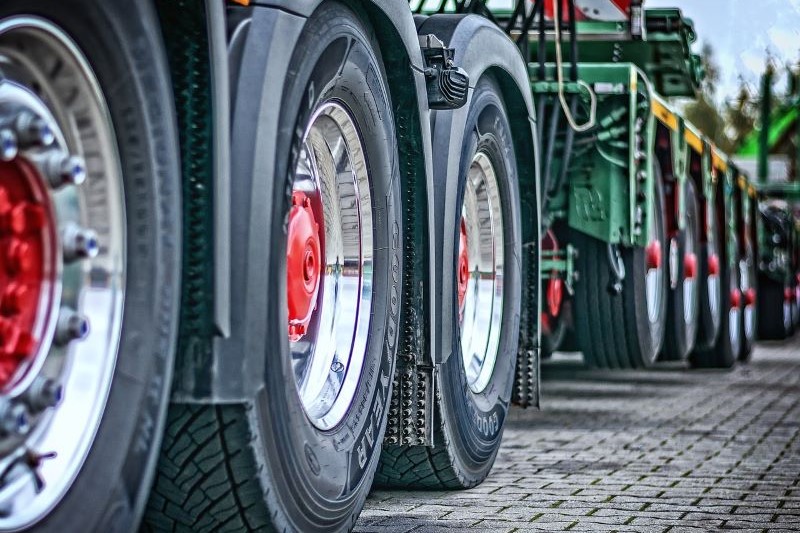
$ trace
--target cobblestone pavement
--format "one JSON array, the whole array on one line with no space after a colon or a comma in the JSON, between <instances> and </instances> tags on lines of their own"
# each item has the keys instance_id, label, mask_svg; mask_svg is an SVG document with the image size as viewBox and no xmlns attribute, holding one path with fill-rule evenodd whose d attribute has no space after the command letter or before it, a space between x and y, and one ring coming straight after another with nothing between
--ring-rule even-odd
<instances>
[{"instance_id":1,"label":"cobblestone pavement","mask_svg":"<svg viewBox=\"0 0 800 533\"><path fill-rule=\"evenodd\" d=\"M456 492L374 491L357 523L357 532L387 532L461 530L502 532L513 531L705 531L722 530L779 531L800 530L800 339L789 343L759 345L751 363L731 372L689 371L674 365L645 372L616 373L587 370L577 355L560 355L543 365L543 411L512 409L495 467L486 482L472 490Z\"/></svg>"}]
</instances>

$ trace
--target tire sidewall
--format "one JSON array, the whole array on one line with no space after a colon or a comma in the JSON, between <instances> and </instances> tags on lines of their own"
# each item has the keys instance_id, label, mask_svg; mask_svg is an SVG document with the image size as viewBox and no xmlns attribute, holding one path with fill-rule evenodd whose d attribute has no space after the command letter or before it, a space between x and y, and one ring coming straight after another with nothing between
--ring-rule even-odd
<instances>
[{"instance_id":1,"label":"tire sidewall","mask_svg":"<svg viewBox=\"0 0 800 533\"><path fill-rule=\"evenodd\" d=\"M477 150L486 151L496 172L502 207L504 234L504 297L501 330L495 367L487 387L480 393L473 392L468 384L464 366L457 317L451 327L453 352L442 367L442 406L446 423L450 424L451 439L455 439L456 457L462 470L482 479L484 470L490 466L496 453L511 396L519 335L520 293L521 273L518 259L521 255L519 191L512 137L499 87L491 76L483 76L479 81L473 94L467 118L462 147L455 217L449 224L454 242L458 242L461 212L465 191L465 178ZM457 271L458 247L454 247L449 269L443 274L454 276L452 287L457 287L455 276ZM457 296L453 293L453 308L458 309Z\"/></svg>"},{"instance_id":2,"label":"tire sidewall","mask_svg":"<svg viewBox=\"0 0 800 533\"><path fill-rule=\"evenodd\" d=\"M646 366L651 366L655 361L663 345L666 332L667 303L669 292L669 274L668 269L662 260L661 304L657 316L659 317L654 325L649 318L647 299L647 279L646 248L638 247L630 250L625 254L626 278L627 282L623 291L624 297L628 299L628 304L634 311L638 336L638 346L643 359L642 363ZM669 244L667 238L666 228L664 191L660 173L655 164L653 192L655 198L656 208L652 222L658 225L658 235L661 245L661 258L669 258Z\"/></svg>"},{"instance_id":3,"label":"tire sidewall","mask_svg":"<svg viewBox=\"0 0 800 533\"><path fill-rule=\"evenodd\" d=\"M3 3L0 18L15 13L39 16L54 23L69 35L89 62L103 92L114 128L121 161L127 218L126 290L117 362L105 410L92 446L73 484L48 516L36 525L37 531L128 531L137 524L146 502L160 444L174 359L179 307L181 210L178 149L169 76L155 13L143 2L101 3L79 0L53 0L34 3L18 0Z\"/></svg>"},{"instance_id":4,"label":"tire sidewall","mask_svg":"<svg viewBox=\"0 0 800 533\"><path fill-rule=\"evenodd\" d=\"M271 236L270 279L266 332L267 340L265 392L257 401L265 454L275 498L271 511L276 514L275 523L302 530L347 528L364 501L376 467L385 428L386 409L390 395L398 336L402 263L399 179L391 108L385 79L374 46L355 13L338 3L327 3L309 19L291 60L296 69L288 72L280 121L274 190L266 200L273 202L274 219L267 231ZM358 127L369 169L373 219L373 286L372 313L364 363L351 408L337 426L325 432L315 427L306 415L295 386L286 330L286 234L293 175L307 123L321 103L332 99L347 109Z\"/></svg>"}]
</instances>

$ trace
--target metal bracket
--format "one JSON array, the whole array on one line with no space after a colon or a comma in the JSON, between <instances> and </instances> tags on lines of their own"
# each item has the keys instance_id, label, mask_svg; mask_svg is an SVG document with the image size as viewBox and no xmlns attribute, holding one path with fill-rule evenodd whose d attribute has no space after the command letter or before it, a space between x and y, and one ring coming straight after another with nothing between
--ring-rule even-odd
<instances>
[{"instance_id":1,"label":"metal bracket","mask_svg":"<svg viewBox=\"0 0 800 533\"><path fill-rule=\"evenodd\" d=\"M553 271L563 274L564 284L569 294L574 296L574 284L577 282L579 274L575 269L575 260L577 259L579 252L573 245L567 244L565 249L556 251L550 250L541 250L541 265L542 279L550 279Z\"/></svg>"},{"instance_id":2,"label":"metal bracket","mask_svg":"<svg viewBox=\"0 0 800 533\"><path fill-rule=\"evenodd\" d=\"M419 36L419 41L425 64L424 72L426 79L427 92L429 108L433 110L440 110L457 109L466 105L469 87L469 77L463 69L454 66L454 49L446 47L442 41L432 34Z\"/></svg>"}]
</instances>

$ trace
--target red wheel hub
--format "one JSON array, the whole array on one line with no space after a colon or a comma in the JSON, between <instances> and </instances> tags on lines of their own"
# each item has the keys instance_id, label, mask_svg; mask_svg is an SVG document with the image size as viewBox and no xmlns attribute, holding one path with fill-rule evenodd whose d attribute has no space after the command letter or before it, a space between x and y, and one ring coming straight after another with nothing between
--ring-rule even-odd
<instances>
[{"instance_id":1,"label":"red wheel hub","mask_svg":"<svg viewBox=\"0 0 800 533\"><path fill-rule=\"evenodd\" d=\"M751 287L746 290L744 294L745 307L753 306L756 301L756 293L755 289Z\"/></svg>"},{"instance_id":2,"label":"red wheel hub","mask_svg":"<svg viewBox=\"0 0 800 533\"><path fill-rule=\"evenodd\" d=\"M322 229L316 220L311 200L305 193L296 190L292 196L292 204L289 215L287 255L287 282L288 332L290 341L295 342L301 339L305 334L314 312L318 295L323 262L321 251L320 233Z\"/></svg>"},{"instance_id":3,"label":"red wheel hub","mask_svg":"<svg viewBox=\"0 0 800 533\"><path fill-rule=\"evenodd\" d=\"M459 248L458 264L457 265L458 272L457 293L460 319L463 313L469 277L469 267L468 246L466 225L462 217L460 225Z\"/></svg>"},{"instance_id":4,"label":"red wheel hub","mask_svg":"<svg viewBox=\"0 0 800 533\"><path fill-rule=\"evenodd\" d=\"M697 276L697 258L696 254L686 254L684 258L684 275L686 279L695 279Z\"/></svg>"},{"instance_id":5,"label":"red wheel hub","mask_svg":"<svg viewBox=\"0 0 800 533\"><path fill-rule=\"evenodd\" d=\"M49 304L43 297L54 285L55 268L45 262L54 260L55 228L56 224L44 199L48 197L42 187L42 181L33 168L18 157L14 162L0 162L0 335L0 388L5 387L21 374L36 355L41 342L41 315L50 311Z\"/></svg>"},{"instance_id":6,"label":"red wheel hub","mask_svg":"<svg viewBox=\"0 0 800 533\"><path fill-rule=\"evenodd\" d=\"M658 269L661 268L662 262L662 250L661 241L655 240L648 244L646 248L646 265L648 270Z\"/></svg>"},{"instance_id":7,"label":"red wheel hub","mask_svg":"<svg viewBox=\"0 0 800 533\"><path fill-rule=\"evenodd\" d=\"M715 276L719 275L720 270L720 266L719 257L716 255L711 255L708 259L708 272L709 276Z\"/></svg>"},{"instance_id":8,"label":"red wheel hub","mask_svg":"<svg viewBox=\"0 0 800 533\"><path fill-rule=\"evenodd\" d=\"M556 317L560 314L560 310L563 300L563 281L559 278L552 278L548 281L547 292L547 298L548 310L551 316Z\"/></svg>"},{"instance_id":9,"label":"red wheel hub","mask_svg":"<svg viewBox=\"0 0 800 533\"><path fill-rule=\"evenodd\" d=\"M742 294L738 288L731 291L730 300L730 304L731 308L738 308L741 306Z\"/></svg>"}]
</instances>

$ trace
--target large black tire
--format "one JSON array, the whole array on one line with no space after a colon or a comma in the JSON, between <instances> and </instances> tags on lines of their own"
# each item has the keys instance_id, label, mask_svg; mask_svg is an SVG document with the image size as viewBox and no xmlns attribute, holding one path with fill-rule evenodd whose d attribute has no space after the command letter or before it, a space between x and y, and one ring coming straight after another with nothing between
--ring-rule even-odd
<instances>
[{"instance_id":1,"label":"large black tire","mask_svg":"<svg viewBox=\"0 0 800 533\"><path fill-rule=\"evenodd\" d=\"M711 349L696 349L690 357L690 361L693 366L699 368L733 368L741 351L742 335L741 321L742 307L741 297L738 308L733 305L733 292L741 290L740 273L738 257L738 237L734 234L724 238L723 228L728 226L718 219L719 237L718 242L728 244L728 239L734 240L734 244L730 245L727 249L736 251L735 256L729 258L721 265L720 324L720 332L716 343Z\"/></svg>"},{"instance_id":2,"label":"large black tire","mask_svg":"<svg viewBox=\"0 0 800 533\"><path fill-rule=\"evenodd\" d=\"M715 346L720 334L722 309L721 294L722 281L719 272L711 273L710 262L715 260L718 271L721 267L719 263L720 259L720 236L715 208L712 201L705 200L702 215L705 219L707 231L705 242L701 242L698 270L699 320L695 350L708 350Z\"/></svg>"},{"instance_id":3,"label":"large black tire","mask_svg":"<svg viewBox=\"0 0 800 533\"><path fill-rule=\"evenodd\" d=\"M0 20L13 15L35 16L59 28L69 36L90 65L108 108L120 157L127 227L126 288L118 352L110 389L100 423L87 456L63 498L35 526L36 531L53 532L76 531L131 531L137 526L149 491L162 433L172 373L179 310L181 249L181 222L180 173L175 115L164 49L154 11L148 2L97 2L93 0L5 0L0 7ZM94 186L104 194L101 184L88 181L84 186Z\"/></svg>"},{"instance_id":4,"label":"large black tire","mask_svg":"<svg viewBox=\"0 0 800 533\"><path fill-rule=\"evenodd\" d=\"M263 232L270 251L266 265L251 265L268 271L267 287L254 287L253 309L246 309L247 320L263 324L263 328L254 328L253 346L265 346L266 373L260 393L241 404L217 405L175 405L171 408L155 486L149 504L146 528L155 531L222 531L226 530L339 531L352 528L371 486L383 438L395 359L402 266L399 174L392 109L378 49L358 15L340 2L326 2L306 21L284 82L286 99L280 109L278 131L287 133L277 139L277 159L262 164L275 166L275 179L256 195L273 206L268 227L254 229ZM339 422L326 431L313 424L299 397L287 336L287 223L293 182L305 130L318 110L333 102L348 112L358 134L365 158L371 198L373 266L371 311L364 360L353 398Z\"/></svg>"},{"instance_id":5,"label":"large black tire","mask_svg":"<svg viewBox=\"0 0 800 533\"><path fill-rule=\"evenodd\" d=\"M561 349L565 344L566 339L570 332L571 314L571 302L567 300L562 303L560 315L554 317L545 311L544 314L547 320L547 325L545 325L543 316L542 330L540 342L542 359L548 359L552 357L553 353Z\"/></svg>"},{"instance_id":6,"label":"large black tire","mask_svg":"<svg viewBox=\"0 0 800 533\"><path fill-rule=\"evenodd\" d=\"M746 362L750 360L755 343L757 332L757 303L748 304L750 297L758 298L756 290L757 284L757 271L756 258L752 244L748 242L744 246L745 254L739 261L740 289L742 296L741 326L742 338L740 350L738 357L739 361Z\"/></svg>"},{"instance_id":7,"label":"large black tire","mask_svg":"<svg viewBox=\"0 0 800 533\"><path fill-rule=\"evenodd\" d=\"M624 262L625 277L620 295L610 290L613 278L609 261L609 244L576 231L574 235L574 244L578 250L577 268L581 277L576 285L573 309L577 341L587 364L593 367L617 369L648 368L654 364L663 344L665 333L668 280L663 259L661 281L657 286L659 298L655 315L650 318L646 295L647 269L645 248L623 248L619 252ZM667 245L663 185L656 168L655 190L653 194L655 234L661 245L661 258L667 258Z\"/></svg>"},{"instance_id":8,"label":"large black tire","mask_svg":"<svg viewBox=\"0 0 800 533\"><path fill-rule=\"evenodd\" d=\"M677 259L669 262L670 276L675 283L670 289L667 311L667 330L662 359L670 361L681 361L686 359L694 347L699 324L698 273L696 267L692 279L687 279L685 256L692 253L696 262L700 249L700 230L699 209L695 185L691 179L686 182L684 191L686 218L686 228L676 237Z\"/></svg>"},{"instance_id":9,"label":"large black tire","mask_svg":"<svg viewBox=\"0 0 800 533\"><path fill-rule=\"evenodd\" d=\"M480 79L474 91L469 110L460 162L462 180L459 185L458 204L462 206L466 176L475 155L480 152L488 156L496 173L504 232L503 305L496 362L489 382L481 392L474 392L469 385L463 360L458 322L442 325L441 333L452 335L454 351L442 366L440 376L440 393L434 415L434 447L412 446L385 447L376 481L384 486L423 488L466 488L475 486L486 478L496 457L511 396L518 343L521 298L520 289L521 226L518 174L509 122L499 87L493 78L487 75ZM458 208L456 220L449 221L446 234L458 240L461 214ZM445 275L456 276L458 256L457 249L450 269L445 269ZM458 309L457 295L453 294L455 308Z\"/></svg>"},{"instance_id":10,"label":"large black tire","mask_svg":"<svg viewBox=\"0 0 800 533\"><path fill-rule=\"evenodd\" d=\"M757 326L758 338L762 340L783 340L791 333L791 311L785 299L785 288L783 284L760 272L758 278L757 308L758 316Z\"/></svg>"}]
</instances>

